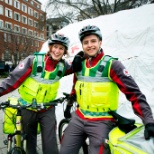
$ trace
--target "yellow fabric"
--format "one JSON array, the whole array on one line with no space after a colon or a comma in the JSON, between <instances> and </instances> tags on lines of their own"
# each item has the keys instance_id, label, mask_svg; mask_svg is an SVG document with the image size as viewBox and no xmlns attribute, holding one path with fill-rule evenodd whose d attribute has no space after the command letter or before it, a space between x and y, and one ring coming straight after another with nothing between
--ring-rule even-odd
<instances>
[{"instance_id":1,"label":"yellow fabric","mask_svg":"<svg viewBox=\"0 0 154 154\"><path fill-rule=\"evenodd\" d=\"M9 107L4 110L3 125L3 133L8 134L13 134L15 131L16 118L17 110ZM10 103L14 105L15 105L19 102L17 102L17 98L8 98L9 101L10 99Z\"/></svg>"},{"instance_id":2,"label":"yellow fabric","mask_svg":"<svg viewBox=\"0 0 154 154\"><path fill-rule=\"evenodd\" d=\"M13 134L16 130L16 118L17 110L10 107L9 107L4 110L3 123L3 133L8 134ZM14 97L9 98L7 99L10 100L10 104L15 105L18 103L18 98ZM38 123L37 133L39 134L40 132L40 124Z\"/></svg>"},{"instance_id":3,"label":"yellow fabric","mask_svg":"<svg viewBox=\"0 0 154 154\"><path fill-rule=\"evenodd\" d=\"M110 147L111 153L112 154L149 154L145 152L135 146L128 144L125 141L121 140L120 139L126 135L126 134L117 127L115 128L114 129L110 131L109 136L109 142L108 142ZM140 130L138 129L133 130L131 133L130 131L130 135L132 135L136 133L138 133L136 132ZM138 128L140 125L140 124L136 124Z\"/></svg>"},{"instance_id":4,"label":"yellow fabric","mask_svg":"<svg viewBox=\"0 0 154 154\"><path fill-rule=\"evenodd\" d=\"M88 82L80 81L78 80L75 86L75 88L77 96L77 101L79 105L80 108L87 111L96 112L106 112L110 110L116 110L118 106L119 91L117 85L113 82Z\"/></svg>"},{"instance_id":5,"label":"yellow fabric","mask_svg":"<svg viewBox=\"0 0 154 154\"><path fill-rule=\"evenodd\" d=\"M27 78L25 82L19 87L19 91L21 98L25 100L26 102L30 104L32 103L32 99L35 98L36 98L38 104L40 103L44 103L49 102L55 99L56 98L59 86L59 81L55 82L51 84L46 84L38 82L34 79L30 77L28 78Z\"/></svg>"}]
</instances>

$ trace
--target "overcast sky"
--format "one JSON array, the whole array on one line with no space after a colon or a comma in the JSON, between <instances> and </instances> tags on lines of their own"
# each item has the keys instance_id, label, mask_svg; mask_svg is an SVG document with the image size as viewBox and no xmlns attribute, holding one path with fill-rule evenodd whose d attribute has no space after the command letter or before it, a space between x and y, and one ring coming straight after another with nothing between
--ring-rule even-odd
<instances>
[{"instance_id":1,"label":"overcast sky","mask_svg":"<svg viewBox=\"0 0 154 154\"><path fill-rule=\"evenodd\" d=\"M42 9L44 10L46 6L46 4L48 0L37 0L42 3Z\"/></svg>"}]
</instances>

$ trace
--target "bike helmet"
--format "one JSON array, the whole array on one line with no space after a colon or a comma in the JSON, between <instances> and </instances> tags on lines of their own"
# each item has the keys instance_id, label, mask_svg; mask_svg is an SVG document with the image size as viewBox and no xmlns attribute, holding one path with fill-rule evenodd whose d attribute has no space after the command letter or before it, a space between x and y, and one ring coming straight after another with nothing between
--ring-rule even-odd
<instances>
[{"instance_id":1,"label":"bike helmet","mask_svg":"<svg viewBox=\"0 0 154 154\"><path fill-rule=\"evenodd\" d=\"M59 33L55 34L54 34L49 38L48 43L49 45L57 43L64 45L66 48L66 50L68 50L69 44L70 43L69 38L64 36L63 34L57 34Z\"/></svg>"},{"instance_id":2,"label":"bike helmet","mask_svg":"<svg viewBox=\"0 0 154 154\"><path fill-rule=\"evenodd\" d=\"M93 34L97 35L100 39L101 41L102 39L102 35L100 29L96 26L90 25L86 25L88 26L84 26L79 32L79 37L80 41L82 41L84 37L89 35L92 34Z\"/></svg>"}]
</instances>

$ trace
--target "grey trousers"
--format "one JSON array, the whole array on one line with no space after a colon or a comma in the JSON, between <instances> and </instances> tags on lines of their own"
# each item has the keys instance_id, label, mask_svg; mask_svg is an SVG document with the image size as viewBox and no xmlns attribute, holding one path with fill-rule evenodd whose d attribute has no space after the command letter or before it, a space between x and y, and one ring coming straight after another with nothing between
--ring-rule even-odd
<instances>
[{"instance_id":1,"label":"grey trousers","mask_svg":"<svg viewBox=\"0 0 154 154\"><path fill-rule=\"evenodd\" d=\"M64 135L61 146L60 153L61 154L77 154L83 143L86 137L90 138L89 139L90 144L89 145L89 154L110 154L110 151L109 146L107 143L108 139L108 135L111 129L113 129L114 126L115 128L115 122L110 121L106 120L102 121L94 121L84 120L77 116L76 113L72 113L72 118L69 124L64 133Z\"/></svg>"},{"instance_id":2,"label":"grey trousers","mask_svg":"<svg viewBox=\"0 0 154 154\"><path fill-rule=\"evenodd\" d=\"M56 122L55 111L55 107L53 107L46 111L41 113L36 112L29 110L22 110L22 114L23 118L22 122L23 124L23 131L26 132L27 136L27 154L37 154L36 148L37 146L37 126L39 121L41 128L42 145L43 153L44 154L58 154L58 150L56 132Z\"/></svg>"}]
</instances>

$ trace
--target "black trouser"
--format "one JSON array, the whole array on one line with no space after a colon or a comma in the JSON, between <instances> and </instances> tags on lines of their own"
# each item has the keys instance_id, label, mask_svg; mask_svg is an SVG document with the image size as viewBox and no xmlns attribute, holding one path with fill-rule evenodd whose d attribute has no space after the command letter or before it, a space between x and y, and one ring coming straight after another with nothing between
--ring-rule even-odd
<instances>
[{"instance_id":1,"label":"black trouser","mask_svg":"<svg viewBox=\"0 0 154 154\"><path fill-rule=\"evenodd\" d=\"M36 154L37 138L37 130L38 122L40 123L41 129L42 144L43 154L58 154L58 150L56 134L56 122L55 111L55 107L53 107L46 111L41 113L36 112L29 110L24 110L22 111L23 119L23 130L26 132L27 136L27 154Z\"/></svg>"}]
</instances>

